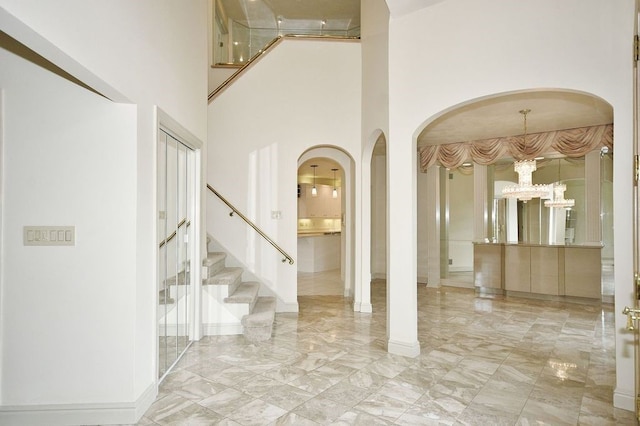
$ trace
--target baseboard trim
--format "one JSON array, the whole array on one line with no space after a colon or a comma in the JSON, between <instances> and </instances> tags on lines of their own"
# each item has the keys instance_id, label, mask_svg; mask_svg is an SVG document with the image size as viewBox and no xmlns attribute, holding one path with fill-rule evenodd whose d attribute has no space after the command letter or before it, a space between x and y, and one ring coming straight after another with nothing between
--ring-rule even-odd
<instances>
[{"instance_id":1,"label":"baseboard trim","mask_svg":"<svg viewBox=\"0 0 640 426\"><path fill-rule=\"evenodd\" d=\"M158 386L156 382L147 388L141 395L138 399L136 403L136 422L140 420L142 417L148 410L155 401L158 395Z\"/></svg>"},{"instance_id":2,"label":"baseboard trim","mask_svg":"<svg viewBox=\"0 0 640 426\"><path fill-rule=\"evenodd\" d=\"M364 303L358 302L360 303L354 303L353 306L354 308L354 312L368 313L372 313L372 304L370 303Z\"/></svg>"},{"instance_id":3,"label":"baseboard trim","mask_svg":"<svg viewBox=\"0 0 640 426\"><path fill-rule=\"evenodd\" d=\"M633 391L628 391L624 392L616 388L614 391L613 400L613 404L615 408L623 409L629 411L635 411L635 399Z\"/></svg>"},{"instance_id":4,"label":"baseboard trim","mask_svg":"<svg viewBox=\"0 0 640 426\"><path fill-rule=\"evenodd\" d=\"M143 415L155 400L157 393L157 386L155 382L147 388L135 402L125 403L103 403L69 404L32 405L16 406L0 406L0 424L8 426L41 426L93 425L108 424L135 424Z\"/></svg>"},{"instance_id":5,"label":"baseboard trim","mask_svg":"<svg viewBox=\"0 0 640 426\"><path fill-rule=\"evenodd\" d=\"M202 332L204 336L232 335L239 335L243 333L243 326L239 323L235 324L214 324L210 323L208 324L202 324Z\"/></svg>"},{"instance_id":6,"label":"baseboard trim","mask_svg":"<svg viewBox=\"0 0 640 426\"><path fill-rule=\"evenodd\" d=\"M420 346L418 341L411 343L400 342L389 339L387 348L388 352L394 354L414 358L420 355Z\"/></svg>"}]
</instances>

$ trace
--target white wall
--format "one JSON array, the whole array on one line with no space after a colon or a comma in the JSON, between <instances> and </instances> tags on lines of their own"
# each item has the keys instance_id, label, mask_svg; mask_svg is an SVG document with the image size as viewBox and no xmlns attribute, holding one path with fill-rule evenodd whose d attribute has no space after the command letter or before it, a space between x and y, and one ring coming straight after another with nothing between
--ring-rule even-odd
<instances>
[{"instance_id":1,"label":"white wall","mask_svg":"<svg viewBox=\"0 0 640 426\"><path fill-rule=\"evenodd\" d=\"M130 152L136 141L136 111L134 106L114 104L0 49L0 85L4 92L4 131L2 259L2 333L2 406L57 404L90 404L100 402L122 403L134 400L135 338L136 233L135 220L136 182L136 156ZM26 225L73 225L76 231L76 245L72 247L23 247L22 227Z\"/></svg>"},{"instance_id":2,"label":"white wall","mask_svg":"<svg viewBox=\"0 0 640 426\"><path fill-rule=\"evenodd\" d=\"M296 259L297 244L297 177L298 159L308 149L315 146L335 146L341 148L357 161L360 142L360 118L359 114L361 81L359 43L299 40L284 40L209 104L209 129L208 182ZM211 193L207 199L207 231L266 283L279 297L279 310L297 310L297 281L296 266L281 263L281 255L239 220L229 218L227 208ZM281 219L271 219L271 211L281 211Z\"/></svg>"},{"instance_id":3,"label":"white wall","mask_svg":"<svg viewBox=\"0 0 640 426\"><path fill-rule=\"evenodd\" d=\"M371 178L371 196L372 200L371 207L371 274L373 279L382 278L386 279L387 255L386 232L387 227L386 220L387 207L386 204L387 191L386 186L386 155L375 155L372 157Z\"/></svg>"},{"instance_id":4,"label":"white wall","mask_svg":"<svg viewBox=\"0 0 640 426\"><path fill-rule=\"evenodd\" d=\"M362 201L356 208L356 213L359 218L359 223L356 229L357 257L360 263L356 267L356 287L354 309L363 312L371 312L373 308L371 304L370 284L372 269L371 250L371 196L370 190L372 182L371 162L373 149L378 140L386 144L389 125L389 105L388 52L389 10L384 0L366 0L361 2L362 78L362 100L361 104L362 130L361 152L362 156L362 167L356 183Z\"/></svg>"},{"instance_id":5,"label":"white wall","mask_svg":"<svg viewBox=\"0 0 640 426\"><path fill-rule=\"evenodd\" d=\"M444 110L492 94L539 88L558 88L591 93L613 104L616 147L614 189L617 357L617 384L615 405L633 409L633 370L632 336L623 332L625 318L619 313L624 305L631 303L632 261L631 220L631 210L625 201L632 190L630 181L623 176L631 169L632 145L632 64L629 56L632 49L634 13L634 1L626 0L613 3L605 0L543 0L535 2L449 0L390 21L389 47L390 81L389 165L390 217L390 282L415 282L415 259L406 241L415 241L415 176L415 139L420 130ZM415 324L415 314L406 308L413 305L413 294L405 293L398 301L405 306L389 308L404 310L397 323ZM412 345L412 330L397 330L398 338Z\"/></svg>"},{"instance_id":6,"label":"white wall","mask_svg":"<svg viewBox=\"0 0 640 426\"><path fill-rule=\"evenodd\" d=\"M80 64L96 78L105 82L115 91L123 95L126 100L141 104L148 103L157 105L201 139L206 139L206 121L205 112L207 85L207 9L206 0L195 0L177 3L171 0L141 0L132 2L127 0L58 0L54 2L45 2L38 0L0 0L0 5L5 11L31 28L53 45L50 50L57 48L68 56L67 60L52 58L54 63L61 62L65 70L69 62L74 61ZM25 29L17 37L5 28L6 32L18 39L27 37ZM42 51L43 56L54 55L49 51ZM30 46L31 38L26 38L26 44Z\"/></svg>"},{"instance_id":7,"label":"white wall","mask_svg":"<svg viewBox=\"0 0 640 426\"><path fill-rule=\"evenodd\" d=\"M139 416L155 397L157 343L155 326L156 236L156 145L155 132L157 121L154 105L158 106L180 126L201 141L206 139L207 46L207 6L204 0L177 3L169 0L146 0L131 2L124 0L64 0L53 2L42 2L35 0L0 0L0 29L12 36L114 101L135 103L137 107L136 137L127 145L125 158L135 160L135 173L127 184L135 190L135 198L120 207L132 214L128 218L134 225L135 244L133 281L135 290L122 313L123 317L134 319L126 326L135 329L135 339L119 341L112 351L123 351L135 359L134 367L126 372L134 379L131 389L123 389L115 400L132 402ZM70 385L84 383L85 375L77 372L66 377ZM101 261L107 264L117 264L106 250ZM119 167L114 167L101 175L103 179L119 172ZM77 175L77 180L94 179L95 171L87 170L88 177ZM114 399L104 398L95 402L112 403ZM67 394L59 393L57 399L68 400ZM206 167L206 156L202 156L202 168ZM100 299L95 299L93 303L102 306ZM89 207L90 200L82 203Z\"/></svg>"}]
</instances>

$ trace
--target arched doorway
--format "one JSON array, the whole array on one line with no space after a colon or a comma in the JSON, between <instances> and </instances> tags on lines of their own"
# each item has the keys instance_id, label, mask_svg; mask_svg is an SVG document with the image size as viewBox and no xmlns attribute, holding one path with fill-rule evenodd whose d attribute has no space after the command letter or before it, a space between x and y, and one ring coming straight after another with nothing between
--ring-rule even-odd
<instances>
[{"instance_id":1,"label":"arched doorway","mask_svg":"<svg viewBox=\"0 0 640 426\"><path fill-rule=\"evenodd\" d=\"M567 246L561 250L566 251L578 244L599 249L601 244L602 283L597 295L565 292L564 276L558 275L558 287L551 294L594 298L601 297L603 301L612 301L613 289L611 273L605 273L605 266L612 264L612 227L602 223L612 216L612 179L610 154L599 149L609 143L613 119L612 107L606 101L589 94L563 90L534 90L494 95L455 106L433 119L418 133L417 140L422 170L426 175L426 187L439 191L437 196L422 204L423 210L417 217L437 216L439 220L426 225L432 231L418 236L418 256L422 253L420 246L427 246L432 253L418 258L418 264L427 263L431 283L446 284L451 264L474 265L473 285L485 291L486 272L473 256L480 244L508 244L507 252L519 244ZM521 201L512 209L511 232L505 233L504 211L500 209L502 195L499 189L500 183L517 182L519 177L514 171L514 161L527 157L514 149L520 146L536 152L537 171L533 175L533 184L567 186L567 198L575 198L575 205L568 213L544 206L544 197L525 202ZM463 225L472 237L464 239L464 250L452 247L460 241L450 239L450 214L457 209L473 213ZM502 281L487 286L491 292L526 291L533 293L546 292L529 284L509 288L509 270L500 269L507 277L492 276L489 281ZM457 197L457 205L453 205L451 179L466 174L473 175L470 196ZM554 138L575 142L569 150L550 143ZM528 127L523 130L522 109L530 109ZM558 273L573 266L563 264ZM459 263L456 257L468 257ZM418 188L418 198L425 192ZM462 225L458 224L455 229L458 234ZM529 133L529 139L522 137L523 133Z\"/></svg>"},{"instance_id":2,"label":"arched doorway","mask_svg":"<svg viewBox=\"0 0 640 426\"><path fill-rule=\"evenodd\" d=\"M298 241L298 296L317 295L337 295L352 299L354 295L354 239L354 192L353 187L354 163L351 157L342 150L331 147L316 147L305 152L298 160L298 219L297 223Z\"/></svg>"}]
</instances>

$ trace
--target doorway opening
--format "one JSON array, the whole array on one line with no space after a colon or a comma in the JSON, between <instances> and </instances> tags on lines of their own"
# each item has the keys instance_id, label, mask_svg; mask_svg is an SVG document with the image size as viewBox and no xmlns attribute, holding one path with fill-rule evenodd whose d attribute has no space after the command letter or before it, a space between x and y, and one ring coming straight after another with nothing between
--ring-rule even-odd
<instances>
[{"instance_id":1,"label":"doorway opening","mask_svg":"<svg viewBox=\"0 0 640 426\"><path fill-rule=\"evenodd\" d=\"M330 295L344 295L344 272L342 251L343 197L342 185L344 170L337 161L329 158L314 157L303 162L298 169L297 201L298 211L298 295L303 296Z\"/></svg>"},{"instance_id":2,"label":"doorway opening","mask_svg":"<svg viewBox=\"0 0 640 426\"><path fill-rule=\"evenodd\" d=\"M298 160L298 219L297 223L298 241L298 280L297 291L299 296L335 295L350 299L354 298L354 254L355 240L354 211L355 199L353 187L355 166L351 156L339 148L326 146L312 148L303 153Z\"/></svg>"}]
</instances>

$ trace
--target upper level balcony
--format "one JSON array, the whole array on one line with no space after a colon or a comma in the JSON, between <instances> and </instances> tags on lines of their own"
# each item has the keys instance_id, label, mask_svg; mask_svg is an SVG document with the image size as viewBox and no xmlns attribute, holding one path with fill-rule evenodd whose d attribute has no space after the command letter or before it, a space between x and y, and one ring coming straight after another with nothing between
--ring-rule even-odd
<instances>
[{"instance_id":1,"label":"upper level balcony","mask_svg":"<svg viewBox=\"0 0 640 426\"><path fill-rule=\"evenodd\" d=\"M309 2L303 2L287 0L213 0L212 67L240 67L277 37L287 35L339 36L360 37L360 0L324 0Z\"/></svg>"}]
</instances>

